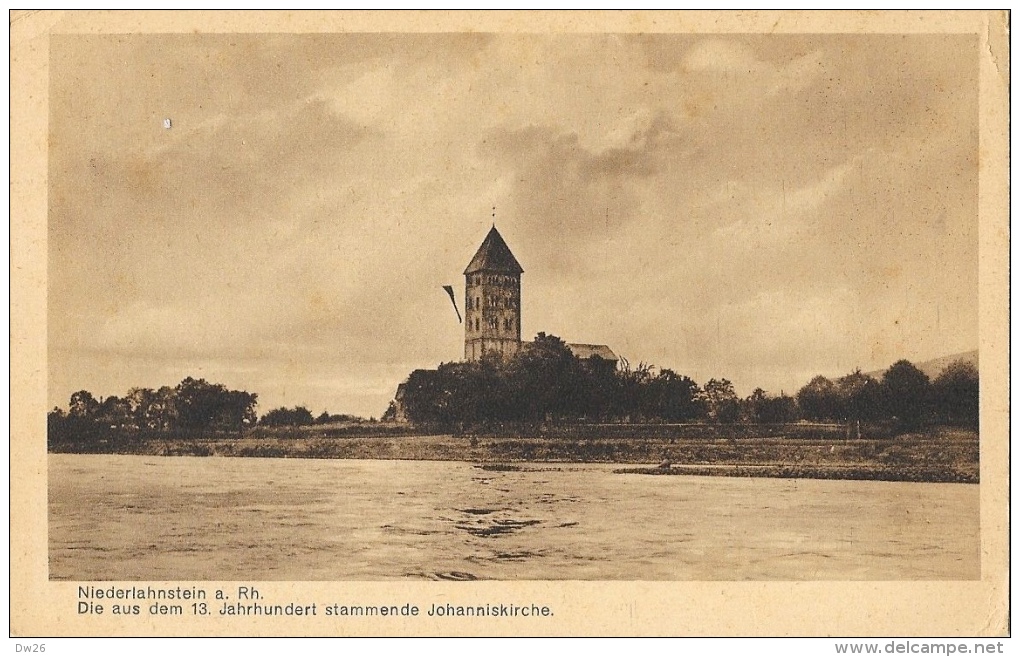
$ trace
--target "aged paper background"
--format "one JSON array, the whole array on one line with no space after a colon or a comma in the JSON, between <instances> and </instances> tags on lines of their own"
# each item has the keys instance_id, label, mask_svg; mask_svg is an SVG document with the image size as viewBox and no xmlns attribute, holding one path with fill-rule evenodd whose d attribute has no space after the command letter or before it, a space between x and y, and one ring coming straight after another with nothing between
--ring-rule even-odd
<instances>
[{"instance_id":1,"label":"aged paper background","mask_svg":"<svg viewBox=\"0 0 1020 657\"><path fill-rule=\"evenodd\" d=\"M14 636L283 635L597 635L737 636L1002 635L1008 631L1008 302L1007 137L1008 49L1005 14L972 12L551 13L346 13L16 12L11 15L11 631ZM555 608L555 617L546 619L414 619L234 618L87 617L76 614L77 583L48 581L47 572L46 409L47 116L49 36L56 34L188 33L194 32L472 32L902 33L970 33L980 39L980 220L981 478L982 578L978 581L926 582L505 582L262 583L195 582L208 591L255 583L269 603L397 604L408 600L426 608L432 603L477 604L508 601L533 602Z\"/></svg>"}]
</instances>

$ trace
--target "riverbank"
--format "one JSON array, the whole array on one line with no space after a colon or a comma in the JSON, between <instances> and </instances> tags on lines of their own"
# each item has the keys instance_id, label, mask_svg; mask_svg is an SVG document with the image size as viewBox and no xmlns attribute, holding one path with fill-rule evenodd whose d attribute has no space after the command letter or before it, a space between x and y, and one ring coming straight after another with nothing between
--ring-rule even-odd
<instances>
[{"instance_id":1,"label":"riverbank","mask_svg":"<svg viewBox=\"0 0 1020 657\"><path fill-rule=\"evenodd\" d=\"M950 467L928 467L921 465L836 465L814 466L760 465L741 465L689 466L684 465L676 467L628 468L612 470L618 474L708 476L741 477L761 477L791 479L820 479L827 480L920 482L935 483L979 483L978 472L968 469L963 470Z\"/></svg>"},{"instance_id":2,"label":"riverbank","mask_svg":"<svg viewBox=\"0 0 1020 657\"><path fill-rule=\"evenodd\" d=\"M99 453L162 456L204 456L276 458L460 461L493 466L527 463L611 463L650 467L628 469L627 474L682 474L832 479L871 479L893 481L979 482L978 439L977 432L941 428L921 433L878 439L791 438L787 436L730 438L650 437L548 437L424 435L359 435L329 436L321 433L292 431L278 434L221 435L189 438L133 437L107 438L88 447L54 445L51 453ZM675 466L664 471L654 465L667 460Z\"/></svg>"}]
</instances>

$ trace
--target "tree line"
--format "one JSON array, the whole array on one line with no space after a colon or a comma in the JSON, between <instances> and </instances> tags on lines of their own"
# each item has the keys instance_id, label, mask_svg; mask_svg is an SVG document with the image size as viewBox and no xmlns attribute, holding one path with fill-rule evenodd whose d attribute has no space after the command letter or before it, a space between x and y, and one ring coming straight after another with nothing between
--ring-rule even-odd
<instances>
[{"instance_id":1,"label":"tree line","mask_svg":"<svg viewBox=\"0 0 1020 657\"><path fill-rule=\"evenodd\" d=\"M879 379L857 371L835 380L817 376L794 395L772 395L759 388L746 398L738 397L730 380L714 378L702 385L676 371L644 365L617 367L610 361L577 358L559 337L541 334L514 357L505 360L494 356L477 362L446 362L434 370L415 370L401 387L399 403L410 422L447 428L482 426L497 423L531 423L552 420L607 422L622 421L641 422L786 423L804 420L845 423L858 421L891 423L902 429L912 429L928 422L976 426L978 417L978 373L973 365L960 361L949 366L933 381L909 361L899 360ZM395 404L386 415L395 415Z\"/></svg>"},{"instance_id":2,"label":"tree line","mask_svg":"<svg viewBox=\"0 0 1020 657\"><path fill-rule=\"evenodd\" d=\"M48 415L48 433L50 443L87 441L112 430L154 433L190 433L204 431L239 431L256 423L257 394L239 390L232 390L223 385L187 377L174 387L164 386L158 389L135 387L123 396L112 395L100 400L87 390L80 390L71 395L67 411L55 407Z\"/></svg>"},{"instance_id":3,"label":"tree line","mask_svg":"<svg viewBox=\"0 0 1020 657\"><path fill-rule=\"evenodd\" d=\"M478 362L443 363L435 370L415 370L401 387L398 402L406 418L416 425L450 430L506 423L538 423L547 421L705 423L789 423L801 420L840 423L886 423L907 431L929 423L978 427L978 373L976 367L963 361L950 364L933 380L905 359L895 363L879 379L857 371L834 380L818 375L793 395L772 395L759 388L746 398L738 397L730 380L715 377L702 385L676 371L644 365L617 367L615 361L577 358L561 338L541 333L512 359L486 358ZM133 388L126 394L98 400L85 389L72 394L66 411L57 407L48 414L49 443L88 441L112 432L192 435L212 431L242 431L257 425L272 427L364 421L354 416L323 413L316 417L305 407L277 408L257 417L258 395L188 376L175 387ZM383 420L396 418L397 404L392 403Z\"/></svg>"},{"instance_id":4,"label":"tree line","mask_svg":"<svg viewBox=\"0 0 1020 657\"><path fill-rule=\"evenodd\" d=\"M86 440L111 431L164 434L194 434L204 432L231 431L238 432L258 424L266 426L294 426L361 420L353 416L324 413L316 417L304 406L272 409L259 419L256 412L258 394L240 390L231 390L224 385L187 377L174 387L164 386L158 389L135 387L122 396L113 395L99 400L88 390L80 390L71 395L67 410L55 407L48 415L48 435L51 443Z\"/></svg>"},{"instance_id":5,"label":"tree line","mask_svg":"<svg viewBox=\"0 0 1020 657\"><path fill-rule=\"evenodd\" d=\"M268 412L259 419L259 425L272 427L289 426L306 426L319 424L342 423L360 423L365 421L362 417L346 414L331 414L327 411L323 411L320 415L314 417L310 410L303 406L296 406L293 408L279 407Z\"/></svg>"},{"instance_id":6,"label":"tree line","mask_svg":"<svg viewBox=\"0 0 1020 657\"><path fill-rule=\"evenodd\" d=\"M979 418L979 377L977 368L969 362L959 361L950 364L933 380L906 359L894 363L879 380L858 370L834 381L818 375L798 391L796 400L801 417L811 420L832 420L850 422L872 422L892 420L906 428L915 428L924 424L944 424L977 427Z\"/></svg>"}]
</instances>

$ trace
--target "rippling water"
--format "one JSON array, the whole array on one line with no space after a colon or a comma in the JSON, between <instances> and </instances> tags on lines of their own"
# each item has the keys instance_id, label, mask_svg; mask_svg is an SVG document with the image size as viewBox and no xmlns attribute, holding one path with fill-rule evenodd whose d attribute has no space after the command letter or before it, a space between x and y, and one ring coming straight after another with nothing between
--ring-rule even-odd
<instances>
[{"instance_id":1,"label":"rippling water","mask_svg":"<svg viewBox=\"0 0 1020 657\"><path fill-rule=\"evenodd\" d=\"M608 465L529 464L524 471L485 471L468 463L457 462L164 457L113 455L49 455L49 563L51 579L100 580L291 580L480 579L654 580L975 579L979 577L978 486L974 485L613 474Z\"/></svg>"}]
</instances>

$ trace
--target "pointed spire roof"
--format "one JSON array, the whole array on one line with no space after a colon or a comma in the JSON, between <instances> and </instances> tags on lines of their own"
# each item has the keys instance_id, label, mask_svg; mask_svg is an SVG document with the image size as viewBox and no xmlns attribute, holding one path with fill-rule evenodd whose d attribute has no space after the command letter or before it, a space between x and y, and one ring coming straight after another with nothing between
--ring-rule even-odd
<instances>
[{"instance_id":1,"label":"pointed spire roof","mask_svg":"<svg viewBox=\"0 0 1020 657\"><path fill-rule=\"evenodd\" d=\"M488 271L518 274L523 273L523 269L512 253L494 224L464 272L465 275L481 271Z\"/></svg>"}]
</instances>

